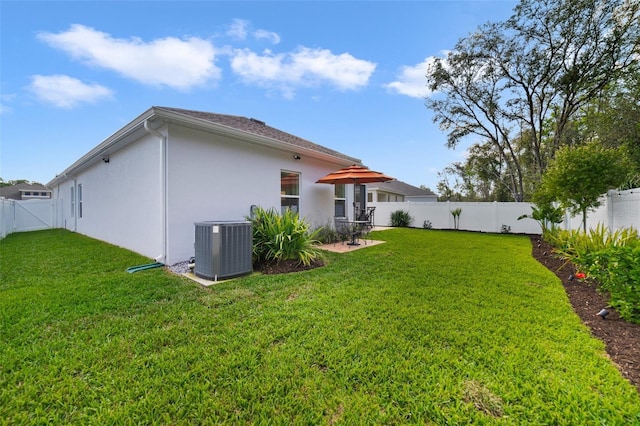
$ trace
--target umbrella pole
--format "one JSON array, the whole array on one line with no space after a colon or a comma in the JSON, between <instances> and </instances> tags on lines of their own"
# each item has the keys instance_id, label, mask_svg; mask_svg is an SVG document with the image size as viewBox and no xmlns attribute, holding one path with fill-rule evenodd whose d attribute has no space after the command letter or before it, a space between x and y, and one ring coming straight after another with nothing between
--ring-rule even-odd
<instances>
[{"instance_id":1,"label":"umbrella pole","mask_svg":"<svg viewBox=\"0 0 640 426\"><path fill-rule=\"evenodd\" d=\"M354 201L353 205L354 209L354 215L353 220L358 220L360 217L362 212L366 211L366 204L367 198L366 185L362 184L354 183Z\"/></svg>"}]
</instances>

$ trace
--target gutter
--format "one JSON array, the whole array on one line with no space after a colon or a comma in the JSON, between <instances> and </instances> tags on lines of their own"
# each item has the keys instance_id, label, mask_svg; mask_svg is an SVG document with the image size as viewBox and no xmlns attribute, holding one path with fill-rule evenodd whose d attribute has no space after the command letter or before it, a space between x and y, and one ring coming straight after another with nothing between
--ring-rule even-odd
<instances>
[{"instance_id":1,"label":"gutter","mask_svg":"<svg viewBox=\"0 0 640 426\"><path fill-rule=\"evenodd\" d=\"M159 168L162 220L162 253L154 259L158 262L166 263L168 248L168 193L167 151L167 137L150 126L148 119L145 119L143 124L145 132L159 139L160 143L160 159Z\"/></svg>"}]
</instances>

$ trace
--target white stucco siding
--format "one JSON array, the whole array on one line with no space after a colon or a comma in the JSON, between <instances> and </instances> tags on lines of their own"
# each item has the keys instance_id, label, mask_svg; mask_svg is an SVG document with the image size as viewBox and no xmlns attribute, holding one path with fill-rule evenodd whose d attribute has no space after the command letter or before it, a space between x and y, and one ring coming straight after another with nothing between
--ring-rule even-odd
<instances>
[{"instance_id":1,"label":"white stucco siding","mask_svg":"<svg viewBox=\"0 0 640 426\"><path fill-rule=\"evenodd\" d=\"M72 212L72 208L70 196L71 189L73 186L73 180L68 180L52 188L52 198L61 200L62 208L62 226L69 230L75 230L74 213Z\"/></svg>"},{"instance_id":2,"label":"white stucco siding","mask_svg":"<svg viewBox=\"0 0 640 426\"><path fill-rule=\"evenodd\" d=\"M169 129L168 199L169 211L168 254L167 263L171 264L185 260L194 255L194 222L215 220L243 220L250 212L251 204L267 208L280 208L280 171L285 170L300 173L300 214L314 226L320 226L333 219L333 185L315 184L316 180L344 165L327 163L302 156L300 160L293 159L294 151L288 152L239 140L172 125Z\"/></svg>"},{"instance_id":3,"label":"white stucco siding","mask_svg":"<svg viewBox=\"0 0 640 426\"><path fill-rule=\"evenodd\" d=\"M137 142L109 155L109 162L100 161L77 175L60 186L60 194L69 210L71 203L70 189L73 185L82 187L82 217L79 213L79 198L76 192L74 216L65 212L66 228L132 250L154 259L162 254L162 226L160 184L160 143L157 138L146 136Z\"/></svg>"}]
</instances>

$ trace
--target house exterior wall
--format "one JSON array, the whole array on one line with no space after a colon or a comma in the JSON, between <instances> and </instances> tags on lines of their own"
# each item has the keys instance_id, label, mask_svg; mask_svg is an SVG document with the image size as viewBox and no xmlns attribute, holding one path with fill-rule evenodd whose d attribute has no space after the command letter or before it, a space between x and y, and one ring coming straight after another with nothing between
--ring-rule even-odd
<instances>
[{"instance_id":1,"label":"house exterior wall","mask_svg":"<svg viewBox=\"0 0 640 426\"><path fill-rule=\"evenodd\" d=\"M405 201L405 197L401 194L398 194L385 191L377 190L374 189L367 192L372 195L370 202L401 202Z\"/></svg>"},{"instance_id":2,"label":"house exterior wall","mask_svg":"<svg viewBox=\"0 0 640 426\"><path fill-rule=\"evenodd\" d=\"M109 156L109 162L100 161L54 188L54 198L63 199L63 221L65 228L129 249L154 259L162 254L162 231L160 171L160 141L152 136L145 136L135 143L127 146ZM82 218L79 213L79 200L77 188L82 185ZM72 211L71 188L75 188L74 212Z\"/></svg>"},{"instance_id":3,"label":"house exterior wall","mask_svg":"<svg viewBox=\"0 0 640 426\"><path fill-rule=\"evenodd\" d=\"M314 159L301 154L301 160L295 160L292 153L235 139L171 124L168 131L168 189L168 248L167 263L172 264L189 259L194 253L195 223L205 221L244 220L250 213L251 205L280 210L280 195L281 189L280 174L282 170L300 173L300 215L314 227L325 225L333 222L334 197L334 186L314 183L320 178L346 164L334 164Z\"/></svg>"},{"instance_id":4,"label":"house exterior wall","mask_svg":"<svg viewBox=\"0 0 640 426\"><path fill-rule=\"evenodd\" d=\"M414 196L404 195L376 189L368 190L368 194L369 202L437 202L437 195Z\"/></svg>"}]
</instances>

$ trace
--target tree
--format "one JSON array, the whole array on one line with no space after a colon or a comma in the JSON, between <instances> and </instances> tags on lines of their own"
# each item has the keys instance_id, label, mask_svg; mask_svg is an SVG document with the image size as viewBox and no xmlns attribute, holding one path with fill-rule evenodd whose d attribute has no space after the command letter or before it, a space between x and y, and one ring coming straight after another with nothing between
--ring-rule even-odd
<instances>
[{"instance_id":1,"label":"tree","mask_svg":"<svg viewBox=\"0 0 640 426\"><path fill-rule=\"evenodd\" d=\"M607 190L615 188L625 182L631 169L631 164L624 149L607 149L596 143L589 143L580 146L572 147L567 146L559 149L554 160L550 164L534 197L535 204L546 205L552 200L559 202L563 208L567 208L574 214L582 213L583 228L586 233L586 221L587 211L600 205L600 198Z\"/></svg>"},{"instance_id":2,"label":"tree","mask_svg":"<svg viewBox=\"0 0 640 426\"><path fill-rule=\"evenodd\" d=\"M29 184L37 184L37 182L33 181L34 182L24 179L12 180L6 181L2 178L0 176L0 187L4 187L16 185L24 183Z\"/></svg>"},{"instance_id":3,"label":"tree","mask_svg":"<svg viewBox=\"0 0 640 426\"><path fill-rule=\"evenodd\" d=\"M511 177L506 171L506 164L500 161L500 156L496 154L495 146L490 143L477 143L468 148L465 162L454 162L437 174L441 179L438 184L441 193L450 195L442 199L455 199L468 201L513 201L514 197L510 190ZM525 173L525 199L531 192L528 177ZM455 178L453 186L449 183L451 178Z\"/></svg>"},{"instance_id":4,"label":"tree","mask_svg":"<svg viewBox=\"0 0 640 426\"><path fill-rule=\"evenodd\" d=\"M437 174L440 179L437 184L437 190L440 195L438 199L441 201L462 201L467 199L468 195L465 191L465 182L460 180L459 178L464 176L462 169L463 168L462 164L458 162L455 162L445 168ZM449 180L452 178L454 179L453 183Z\"/></svg>"},{"instance_id":5,"label":"tree","mask_svg":"<svg viewBox=\"0 0 640 426\"><path fill-rule=\"evenodd\" d=\"M476 32L460 40L445 58L436 58L427 73L428 87L436 95L426 99L426 106L434 112L434 120L447 134L447 146L453 148L471 134L495 147L495 159L504 165L504 177L515 201L523 200L527 173L539 181L550 161L567 136L567 126L582 107L597 97L607 85L618 80L637 60L640 43L640 3L628 0L522 0L512 17L505 22L485 24Z\"/></svg>"},{"instance_id":6,"label":"tree","mask_svg":"<svg viewBox=\"0 0 640 426\"><path fill-rule=\"evenodd\" d=\"M617 84L607 87L602 96L586 108L581 120L581 124L584 129L584 138L596 141L607 147L613 148L625 146L634 165L635 174L627 185L628 188L640 186L640 101L640 65L635 71L627 74Z\"/></svg>"}]
</instances>

